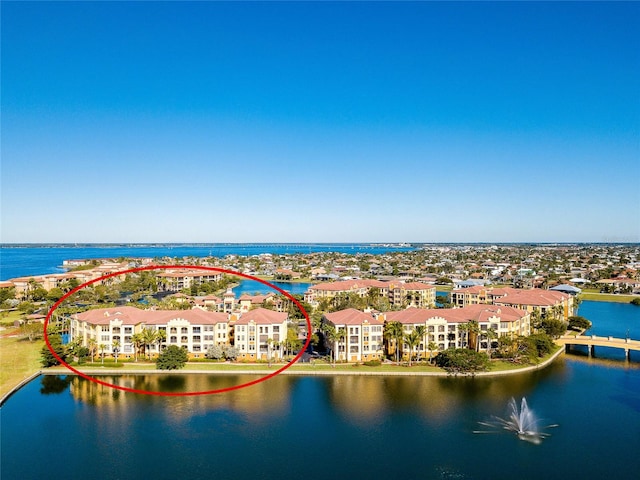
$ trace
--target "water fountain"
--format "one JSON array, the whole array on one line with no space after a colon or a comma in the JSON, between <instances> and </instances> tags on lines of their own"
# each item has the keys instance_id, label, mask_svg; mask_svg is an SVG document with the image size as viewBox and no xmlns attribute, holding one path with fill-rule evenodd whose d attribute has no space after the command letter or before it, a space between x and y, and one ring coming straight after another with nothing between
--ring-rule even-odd
<instances>
[{"instance_id":1,"label":"water fountain","mask_svg":"<svg viewBox=\"0 0 640 480\"><path fill-rule=\"evenodd\" d=\"M474 431L474 433L497 433L496 429L500 429L514 432L520 439L531 443L538 444L545 438L550 435L542 430L558 426L556 424L548 425L543 427L539 427L539 419L536 418L533 412L529 407L524 396L519 407L514 398L511 398L508 404L509 412L507 419L493 416L491 421L485 422L478 422L482 425L494 429L489 431Z\"/></svg>"}]
</instances>

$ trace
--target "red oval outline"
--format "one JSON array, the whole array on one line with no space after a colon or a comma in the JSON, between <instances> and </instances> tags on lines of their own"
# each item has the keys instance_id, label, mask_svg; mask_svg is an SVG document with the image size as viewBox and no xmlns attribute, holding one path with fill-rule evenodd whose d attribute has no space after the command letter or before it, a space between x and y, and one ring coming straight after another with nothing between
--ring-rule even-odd
<instances>
[{"instance_id":1,"label":"red oval outline","mask_svg":"<svg viewBox=\"0 0 640 480\"><path fill-rule=\"evenodd\" d=\"M56 359L69 370L88 380L98 384L119 390L142 394L160 396L189 396L218 394L252 386L270 379L281 373L293 365L303 354L309 346L311 339L310 333L312 328L309 315L299 302L288 292L262 279L236 271L214 267L208 267L196 265L152 265L111 273L89 281L71 290L53 304L45 319L44 326L44 337L46 345ZM307 327L307 340L297 355L284 366L277 370L256 380L234 386L214 390L193 392L162 392L142 390L119 386L105 382L84 373L71 366L59 357L57 353L53 351L47 333L47 329L51 316L64 300L78 291L90 285L112 277L125 274L158 269L194 269L220 272L233 275L260 282L281 293L294 302L306 319ZM166 372L171 375L171 370ZM242 371L237 372L241 375ZM141 375L137 373L132 375Z\"/></svg>"}]
</instances>

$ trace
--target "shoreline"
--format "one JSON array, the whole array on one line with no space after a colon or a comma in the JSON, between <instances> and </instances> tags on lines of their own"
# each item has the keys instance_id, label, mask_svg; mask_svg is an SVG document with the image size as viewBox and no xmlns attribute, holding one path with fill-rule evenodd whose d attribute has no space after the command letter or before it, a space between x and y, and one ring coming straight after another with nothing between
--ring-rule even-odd
<instances>
[{"instance_id":1,"label":"shoreline","mask_svg":"<svg viewBox=\"0 0 640 480\"><path fill-rule=\"evenodd\" d=\"M330 368L315 370L311 368L287 369L279 374L285 375L302 376L372 376L383 377L387 376L406 377L453 377L457 378L498 377L527 373L545 368L550 365L561 356L565 354L565 348L561 347L549 357L536 365L529 365L519 368L470 373L460 373L454 374L443 371L386 371L364 370L369 367L354 367L353 371ZM241 368L235 369L202 370L184 369L176 370L136 369L124 370L120 368L90 368L82 372L88 376L133 375L190 375L194 374L203 375L251 375L264 376L272 373L282 366L276 366L268 370L257 370L248 365L246 369ZM79 375L64 367L56 366L34 372L6 393L0 399L0 409L7 400L27 384L39 376L62 375Z\"/></svg>"}]
</instances>

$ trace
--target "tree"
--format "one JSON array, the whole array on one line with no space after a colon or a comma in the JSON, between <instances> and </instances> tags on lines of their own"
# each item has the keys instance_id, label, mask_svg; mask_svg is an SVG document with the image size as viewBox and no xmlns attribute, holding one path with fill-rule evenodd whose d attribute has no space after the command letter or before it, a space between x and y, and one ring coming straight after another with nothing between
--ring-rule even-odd
<instances>
[{"instance_id":1,"label":"tree","mask_svg":"<svg viewBox=\"0 0 640 480\"><path fill-rule=\"evenodd\" d=\"M395 321L385 324L383 334L387 340L389 346L391 339L394 343L394 351L396 358L396 363L399 363L400 359L400 352L403 341L404 334L404 330L403 326L400 322Z\"/></svg>"},{"instance_id":2,"label":"tree","mask_svg":"<svg viewBox=\"0 0 640 480\"><path fill-rule=\"evenodd\" d=\"M553 318L546 318L541 321L541 326L540 330L554 338L557 338L566 333L567 325L560 320Z\"/></svg>"},{"instance_id":3,"label":"tree","mask_svg":"<svg viewBox=\"0 0 640 480\"><path fill-rule=\"evenodd\" d=\"M341 333L341 330L336 329L333 325L327 324L324 329L325 337L332 345L331 349L333 354L333 365L335 366L336 360L337 362L338 344L339 340L343 337L343 333Z\"/></svg>"},{"instance_id":4,"label":"tree","mask_svg":"<svg viewBox=\"0 0 640 480\"><path fill-rule=\"evenodd\" d=\"M206 353L206 357L211 359L218 360L222 358L223 358L224 354L223 348L218 345L212 345L210 346L209 346Z\"/></svg>"},{"instance_id":5,"label":"tree","mask_svg":"<svg viewBox=\"0 0 640 480\"><path fill-rule=\"evenodd\" d=\"M478 322L475 320L470 320L468 323L469 348L476 351L479 351L479 343L478 339L480 332L480 328Z\"/></svg>"},{"instance_id":6,"label":"tree","mask_svg":"<svg viewBox=\"0 0 640 480\"><path fill-rule=\"evenodd\" d=\"M227 360L232 361L236 360L240 353L238 348L237 347L228 345L224 349L224 355Z\"/></svg>"},{"instance_id":7,"label":"tree","mask_svg":"<svg viewBox=\"0 0 640 480\"><path fill-rule=\"evenodd\" d=\"M492 340L497 338L497 331L493 328L488 328L487 330L483 332L483 337L484 335L487 340L487 353L490 358L491 354L491 348Z\"/></svg>"},{"instance_id":8,"label":"tree","mask_svg":"<svg viewBox=\"0 0 640 480\"><path fill-rule=\"evenodd\" d=\"M409 347L409 366L412 366L412 359L413 349L420 343L421 335L415 330L413 330L405 336L404 339Z\"/></svg>"},{"instance_id":9,"label":"tree","mask_svg":"<svg viewBox=\"0 0 640 480\"><path fill-rule=\"evenodd\" d=\"M144 344L144 340L142 335L139 331L138 333L134 333L131 338L131 343L133 344L134 348L134 356L136 363L138 360L138 355L140 350Z\"/></svg>"},{"instance_id":10,"label":"tree","mask_svg":"<svg viewBox=\"0 0 640 480\"><path fill-rule=\"evenodd\" d=\"M104 356L107 345L103 343L100 343L99 348L101 355L101 362L104 366Z\"/></svg>"},{"instance_id":11,"label":"tree","mask_svg":"<svg viewBox=\"0 0 640 480\"><path fill-rule=\"evenodd\" d=\"M271 355L272 351L272 347L274 342L273 338L268 338L267 341L267 356L268 366L271 367L272 361Z\"/></svg>"},{"instance_id":12,"label":"tree","mask_svg":"<svg viewBox=\"0 0 640 480\"><path fill-rule=\"evenodd\" d=\"M98 347L96 340L93 338L89 338L87 343L89 351L92 360L92 364L94 362L94 358L97 351Z\"/></svg>"},{"instance_id":13,"label":"tree","mask_svg":"<svg viewBox=\"0 0 640 480\"><path fill-rule=\"evenodd\" d=\"M630 303L635 306L640 306L640 298L634 298Z\"/></svg>"},{"instance_id":14,"label":"tree","mask_svg":"<svg viewBox=\"0 0 640 480\"><path fill-rule=\"evenodd\" d=\"M449 349L439 353L436 357L436 365L440 366L450 373L473 373L487 370L489 365L489 359L486 353L462 348Z\"/></svg>"},{"instance_id":15,"label":"tree","mask_svg":"<svg viewBox=\"0 0 640 480\"><path fill-rule=\"evenodd\" d=\"M37 339L42 338L44 334L44 330L43 325L39 322L29 322L25 320L20 327L20 334L27 339L32 342Z\"/></svg>"},{"instance_id":16,"label":"tree","mask_svg":"<svg viewBox=\"0 0 640 480\"><path fill-rule=\"evenodd\" d=\"M460 336L461 342L461 347L467 346L468 348L469 344L468 340L469 324L467 323L462 323L458 324L458 332Z\"/></svg>"},{"instance_id":17,"label":"tree","mask_svg":"<svg viewBox=\"0 0 640 480\"><path fill-rule=\"evenodd\" d=\"M586 330L590 328L592 324L589 320L581 316L571 316L568 320L568 328L574 330L580 331L581 330Z\"/></svg>"},{"instance_id":18,"label":"tree","mask_svg":"<svg viewBox=\"0 0 640 480\"><path fill-rule=\"evenodd\" d=\"M48 336L50 345L52 349L62 360L66 360L66 348L62 344L62 340L61 336L57 334L53 334ZM53 354L46 344L41 348L41 364L45 367L55 366L60 364L60 362Z\"/></svg>"},{"instance_id":19,"label":"tree","mask_svg":"<svg viewBox=\"0 0 640 480\"><path fill-rule=\"evenodd\" d=\"M48 291L46 298L48 301L55 302L59 300L64 294L63 290L61 288L55 287Z\"/></svg>"},{"instance_id":20,"label":"tree","mask_svg":"<svg viewBox=\"0 0 640 480\"><path fill-rule=\"evenodd\" d=\"M184 349L175 345L171 345L158 355L156 362L156 367L161 370L172 370L179 369L184 367L188 359L187 351Z\"/></svg>"},{"instance_id":21,"label":"tree","mask_svg":"<svg viewBox=\"0 0 640 480\"><path fill-rule=\"evenodd\" d=\"M422 343L422 348L418 349L418 356L417 361L420 361L420 357L421 351L425 350L425 348L427 344L426 338L427 332L427 327L424 325L419 325L415 327L415 331L418 333L420 340Z\"/></svg>"},{"instance_id":22,"label":"tree","mask_svg":"<svg viewBox=\"0 0 640 480\"><path fill-rule=\"evenodd\" d=\"M162 345L166 340L166 330L160 329L156 331L155 336L155 341L158 345L158 352L160 353L162 349Z\"/></svg>"},{"instance_id":23,"label":"tree","mask_svg":"<svg viewBox=\"0 0 640 480\"><path fill-rule=\"evenodd\" d=\"M112 343L112 351L114 355L115 360L116 364L118 360L118 355L120 347L120 343L118 340L114 340Z\"/></svg>"},{"instance_id":24,"label":"tree","mask_svg":"<svg viewBox=\"0 0 640 480\"><path fill-rule=\"evenodd\" d=\"M428 345L429 353L429 362L432 363L434 362L432 360L433 356L433 351L438 351L438 346L434 341L430 341Z\"/></svg>"},{"instance_id":25,"label":"tree","mask_svg":"<svg viewBox=\"0 0 640 480\"><path fill-rule=\"evenodd\" d=\"M157 339L156 331L150 328L144 327L140 333L141 337L145 350L145 355L149 360L151 359L150 348L152 344L156 343Z\"/></svg>"}]
</instances>

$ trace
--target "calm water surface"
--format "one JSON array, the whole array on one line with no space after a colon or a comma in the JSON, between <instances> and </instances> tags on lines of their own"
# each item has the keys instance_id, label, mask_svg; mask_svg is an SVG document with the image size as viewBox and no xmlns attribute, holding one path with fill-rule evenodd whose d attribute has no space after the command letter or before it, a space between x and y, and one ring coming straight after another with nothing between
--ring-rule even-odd
<instances>
[{"instance_id":1,"label":"calm water surface","mask_svg":"<svg viewBox=\"0 0 640 480\"><path fill-rule=\"evenodd\" d=\"M602 478L609 476L632 479L640 465L640 369L604 361L563 360L539 372L502 378L294 377L284 375L244 390L215 396L159 398L116 391L76 377L40 377L15 394L0 411L2 423L2 479L45 478L89 478L103 479L170 478L276 479L324 476L333 471L339 478ZM560 424L540 446L521 441L513 433L474 434L479 422L496 415L505 416L508 399L525 397L543 424ZM118 377L106 379L117 384L155 389L204 390L248 381L248 376L213 378L204 375L148 377Z\"/></svg>"},{"instance_id":2,"label":"calm water surface","mask_svg":"<svg viewBox=\"0 0 640 480\"><path fill-rule=\"evenodd\" d=\"M113 390L74 376L43 376L31 382L9 399L0 410L2 433L0 453L3 479L60 478L130 479L151 478L293 479L302 477L385 478L528 479L551 478L635 478L640 467L640 365L636 356L632 362L567 355L542 371L499 378L304 377L282 376L243 390L212 396L167 398L146 396ZM205 375L147 375L104 378L110 382L138 389L162 391L207 391L247 382L254 377L235 375L216 377ZM558 424L539 446L519 440L513 433L496 429L490 434L476 434L481 422L508 415L507 402L525 397L542 425ZM607 334L638 327L640 310L630 305L583 302L580 313L594 321L594 330Z\"/></svg>"},{"instance_id":3,"label":"calm water surface","mask_svg":"<svg viewBox=\"0 0 640 480\"><path fill-rule=\"evenodd\" d=\"M106 258L128 257L133 258L157 258L168 257L172 258L197 257L222 257L229 255L251 256L267 253L283 255L290 254L321 252L336 252L350 254L362 253L373 254L380 254L391 252L409 251L414 249L409 247L396 248L367 244L225 244L195 245L191 244L179 245L125 246L97 246L93 245L73 246L48 246L12 247L0 244L0 280L25 276L65 272L61 267L65 259Z\"/></svg>"}]
</instances>

